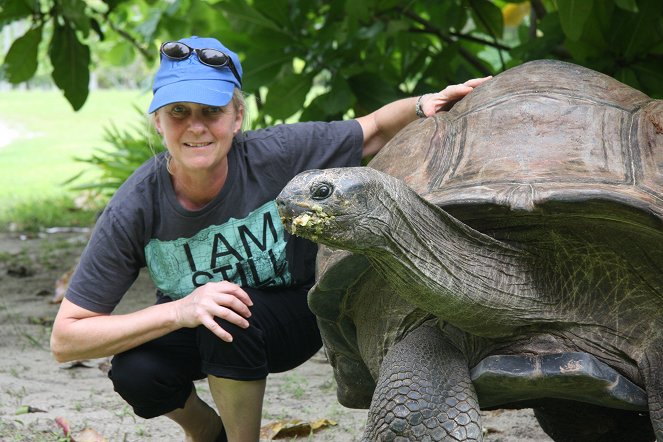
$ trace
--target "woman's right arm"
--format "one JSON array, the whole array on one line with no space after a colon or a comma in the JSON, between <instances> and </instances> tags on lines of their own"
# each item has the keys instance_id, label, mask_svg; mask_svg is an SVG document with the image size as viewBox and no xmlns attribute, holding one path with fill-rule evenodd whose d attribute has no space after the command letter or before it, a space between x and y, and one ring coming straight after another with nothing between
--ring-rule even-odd
<instances>
[{"instance_id":1,"label":"woman's right arm","mask_svg":"<svg viewBox=\"0 0 663 442\"><path fill-rule=\"evenodd\" d=\"M54 322L51 338L51 350L56 360L61 362L110 356L130 349L183 327L191 328L204 325L224 341L231 342L233 337L215 321L214 317L222 318L238 326L245 328L249 325L247 319L251 314L249 308L252 302L246 292L235 284L223 281L209 283L196 289L189 295L177 301L154 305L132 313L117 315L100 314L80 307L65 298L62 303Z\"/></svg>"}]
</instances>

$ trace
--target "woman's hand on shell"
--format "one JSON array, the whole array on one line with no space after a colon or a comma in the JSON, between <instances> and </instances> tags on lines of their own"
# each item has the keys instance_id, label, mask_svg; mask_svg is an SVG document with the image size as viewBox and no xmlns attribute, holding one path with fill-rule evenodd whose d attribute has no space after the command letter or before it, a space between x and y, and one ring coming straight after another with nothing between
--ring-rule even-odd
<instances>
[{"instance_id":1,"label":"woman's hand on shell","mask_svg":"<svg viewBox=\"0 0 663 442\"><path fill-rule=\"evenodd\" d=\"M221 318L242 328L246 328L250 325L246 318L252 316L249 308L253 304L248 294L238 285L225 281L211 282L195 289L190 295L174 302L176 309L176 323L181 327L193 328L202 325L206 327L222 340L229 342L234 338L216 322L215 317Z\"/></svg>"},{"instance_id":2,"label":"woman's hand on shell","mask_svg":"<svg viewBox=\"0 0 663 442\"><path fill-rule=\"evenodd\" d=\"M426 94L421 100L421 108L426 116L431 116L440 111L448 110L458 101L471 92L478 86L492 78L492 75L487 77L471 79L461 84L447 86L446 88L436 93Z\"/></svg>"}]
</instances>

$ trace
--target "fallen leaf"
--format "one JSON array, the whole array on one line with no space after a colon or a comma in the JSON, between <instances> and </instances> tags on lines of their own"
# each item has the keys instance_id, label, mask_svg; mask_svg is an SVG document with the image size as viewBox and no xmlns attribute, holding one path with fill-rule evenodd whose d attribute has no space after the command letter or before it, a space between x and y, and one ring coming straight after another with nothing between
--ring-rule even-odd
<instances>
[{"instance_id":1,"label":"fallen leaf","mask_svg":"<svg viewBox=\"0 0 663 442\"><path fill-rule=\"evenodd\" d=\"M107 442L107 439L94 429L89 428L85 428L85 429L81 431L74 434L71 439L72 442Z\"/></svg>"},{"instance_id":2,"label":"fallen leaf","mask_svg":"<svg viewBox=\"0 0 663 442\"><path fill-rule=\"evenodd\" d=\"M484 436L488 435L489 434L494 434L501 433L502 431L496 428L492 427L483 427L482 430Z\"/></svg>"},{"instance_id":3,"label":"fallen leaf","mask_svg":"<svg viewBox=\"0 0 663 442\"><path fill-rule=\"evenodd\" d=\"M336 422L326 419L321 419L309 422L294 419L292 420L283 420L270 423L262 427L260 433L260 438L267 440L298 437L305 437L315 432L327 427L336 425Z\"/></svg>"},{"instance_id":4,"label":"fallen leaf","mask_svg":"<svg viewBox=\"0 0 663 442\"><path fill-rule=\"evenodd\" d=\"M106 359L102 361L98 364L98 368L105 374L107 375L110 372L111 366L110 358L106 358Z\"/></svg>"},{"instance_id":5,"label":"fallen leaf","mask_svg":"<svg viewBox=\"0 0 663 442\"><path fill-rule=\"evenodd\" d=\"M56 280L55 285L55 290L54 295L50 302L53 303L59 303L63 300L69 284L71 278L78 263L75 264L75 265L63 274Z\"/></svg>"},{"instance_id":6,"label":"fallen leaf","mask_svg":"<svg viewBox=\"0 0 663 442\"><path fill-rule=\"evenodd\" d=\"M74 434L72 434L70 426L66 418L59 416L55 418L56 425L61 428L64 434L64 437L68 439L69 442L107 442L107 439L95 430L90 428L86 428Z\"/></svg>"},{"instance_id":7,"label":"fallen leaf","mask_svg":"<svg viewBox=\"0 0 663 442\"><path fill-rule=\"evenodd\" d=\"M87 365L89 361L85 360L77 360L79 361L74 361L61 367L63 369L88 368L94 368L90 365Z\"/></svg>"},{"instance_id":8,"label":"fallen leaf","mask_svg":"<svg viewBox=\"0 0 663 442\"><path fill-rule=\"evenodd\" d=\"M63 432L65 437L70 437L71 435L71 430L68 422L65 417L59 416L55 418L55 420L56 424L61 428Z\"/></svg>"},{"instance_id":9,"label":"fallen leaf","mask_svg":"<svg viewBox=\"0 0 663 442\"><path fill-rule=\"evenodd\" d=\"M50 316L29 316L28 319L28 323L35 325L47 326L51 326L53 324L54 318Z\"/></svg>"},{"instance_id":10,"label":"fallen leaf","mask_svg":"<svg viewBox=\"0 0 663 442\"><path fill-rule=\"evenodd\" d=\"M31 413L36 413L45 412L47 411L41 409L26 405L25 405L18 408L15 414L17 415Z\"/></svg>"}]
</instances>

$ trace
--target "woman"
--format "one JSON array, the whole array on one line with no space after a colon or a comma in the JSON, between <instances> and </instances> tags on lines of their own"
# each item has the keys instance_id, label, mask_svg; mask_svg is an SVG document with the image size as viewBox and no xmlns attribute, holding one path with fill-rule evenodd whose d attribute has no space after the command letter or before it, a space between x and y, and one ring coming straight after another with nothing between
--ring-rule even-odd
<instances>
[{"instance_id":1,"label":"woman","mask_svg":"<svg viewBox=\"0 0 663 442\"><path fill-rule=\"evenodd\" d=\"M149 111L168 151L143 164L115 194L98 221L55 320L50 346L58 362L115 355L109 375L117 392L144 418L166 415L183 427L186 441L258 441L263 397L268 373L289 370L304 362L322 346L316 323L306 304L307 289L312 285L315 245L286 235L278 218L274 198L291 177L306 169L359 165L361 157L377 153L396 132L419 116L429 116L466 95L487 79L477 79L447 88L438 93L396 101L364 117L346 121L284 125L258 131L241 132L245 108L241 93L242 69L237 55L213 38L192 37L161 45L161 65L154 82L154 95ZM110 315L143 266L147 267L158 290L156 305L128 314ZM206 377L219 414L197 396L193 381Z\"/></svg>"}]
</instances>

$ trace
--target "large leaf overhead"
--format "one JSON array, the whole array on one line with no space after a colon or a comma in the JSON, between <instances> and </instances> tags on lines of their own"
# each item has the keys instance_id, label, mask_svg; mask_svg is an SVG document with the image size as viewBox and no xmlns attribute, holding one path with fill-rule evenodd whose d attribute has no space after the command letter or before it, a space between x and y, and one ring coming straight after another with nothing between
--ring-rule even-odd
<instances>
[{"instance_id":1,"label":"large leaf overhead","mask_svg":"<svg viewBox=\"0 0 663 442\"><path fill-rule=\"evenodd\" d=\"M5 58L5 67L9 81L14 84L24 82L32 78L36 71L38 66L38 50L42 35L42 30L40 26L29 30L22 36L13 42Z\"/></svg>"},{"instance_id":2,"label":"large leaf overhead","mask_svg":"<svg viewBox=\"0 0 663 442\"><path fill-rule=\"evenodd\" d=\"M0 2L0 28L21 19L26 25L5 57L2 75L11 82L24 82L53 66L53 80L77 110L87 98L89 70L134 63L138 55L154 68L160 42L192 35L215 36L241 55L245 92L257 98L258 111L251 124L259 127L298 115L302 118L327 119L369 112L392 98L417 95L474 77L488 75L533 59L552 58L573 62L609 74L654 97L663 97L663 0L408 0L347 0L330 2L325 0L108 0L93 2L79 0L17 0Z\"/></svg>"},{"instance_id":3,"label":"large leaf overhead","mask_svg":"<svg viewBox=\"0 0 663 442\"><path fill-rule=\"evenodd\" d=\"M65 96L75 110L80 109L86 101L89 89L89 73L90 51L88 46L81 43L78 39L74 30L67 26L57 26L54 30L49 53L53 69L52 77L56 85L63 90Z\"/></svg>"}]
</instances>

